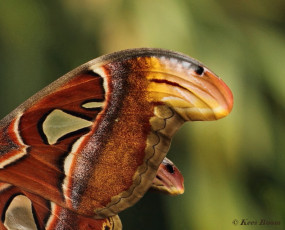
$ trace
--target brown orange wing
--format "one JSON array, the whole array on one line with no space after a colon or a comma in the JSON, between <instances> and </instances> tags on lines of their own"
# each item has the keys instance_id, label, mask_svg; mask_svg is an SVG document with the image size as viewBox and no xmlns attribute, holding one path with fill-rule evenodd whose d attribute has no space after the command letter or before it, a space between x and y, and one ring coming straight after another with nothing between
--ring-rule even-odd
<instances>
[{"instance_id":1,"label":"brown orange wing","mask_svg":"<svg viewBox=\"0 0 285 230\"><path fill-rule=\"evenodd\" d=\"M120 220L118 216L109 217L104 219L95 219L84 217L43 198L34 194L27 192L7 183L0 183L0 213L2 213L0 225L0 230L13 229L27 229L32 230L36 229L55 230L69 229L70 230L121 230L122 228ZM161 164L152 185L152 189L172 195L177 195L183 193L183 177L176 166L169 160L166 157Z\"/></svg>"},{"instance_id":2,"label":"brown orange wing","mask_svg":"<svg viewBox=\"0 0 285 230\"><path fill-rule=\"evenodd\" d=\"M110 217L103 219L99 219L97 220L79 215L54 203L34 194L27 192L7 183L0 183L0 210L2 214L1 216L0 229L4 230L11 229L20 229L39 230L39 229L50 230L121 230L122 228L120 220L118 216Z\"/></svg>"},{"instance_id":3,"label":"brown orange wing","mask_svg":"<svg viewBox=\"0 0 285 230\"><path fill-rule=\"evenodd\" d=\"M86 63L57 80L24 103L0 122L0 180L13 185L25 191L33 193L64 208L81 215L103 218L112 216L131 206L141 198L151 185L157 170L168 150L171 138L177 129L187 120L214 120L226 116L232 109L232 95L225 83L199 62L187 56L174 52L157 49L134 49L107 55Z\"/></svg>"}]
</instances>

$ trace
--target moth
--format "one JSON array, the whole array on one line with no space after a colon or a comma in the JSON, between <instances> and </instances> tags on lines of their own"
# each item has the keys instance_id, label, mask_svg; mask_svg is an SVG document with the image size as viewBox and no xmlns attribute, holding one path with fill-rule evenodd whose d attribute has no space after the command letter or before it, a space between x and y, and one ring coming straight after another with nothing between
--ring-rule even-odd
<instances>
[{"instance_id":1,"label":"moth","mask_svg":"<svg viewBox=\"0 0 285 230\"><path fill-rule=\"evenodd\" d=\"M108 221L112 224L101 224L101 229L122 229L117 214L135 204L151 187L160 165L165 157L169 148L172 136L185 121L194 121L217 120L229 114L233 105L233 97L231 91L222 80L201 63L181 53L159 49L142 48L121 51L97 58L82 65L58 79L33 96L0 121L0 179L1 183L2 220L3 230L7 211L17 196L5 196L7 189L12 189L15 194L23 194L22 198L35 207L45 208L62 223L71 223L67 226L49 228L50 221L47 214L40 216L40 223L35 227L42 229L72 229L72 219L81 224L91 222ZM26 213L45 213L32 209ZM17 218L17 212L9 212ZM59 211L66 213L59 216Z\"/></svg>"}]
</instances>

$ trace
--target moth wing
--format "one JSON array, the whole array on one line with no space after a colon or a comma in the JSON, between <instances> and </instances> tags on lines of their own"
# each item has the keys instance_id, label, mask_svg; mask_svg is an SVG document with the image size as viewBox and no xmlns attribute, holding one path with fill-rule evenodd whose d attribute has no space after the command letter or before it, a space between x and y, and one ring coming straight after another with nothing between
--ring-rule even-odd
<instances>
[{"instance_id":1,"label":"moth wing","mask_svg":"<svg viewBox=\"0 0 285 230\"><path fill-rule=\"evenodd\" d=\"M86 216L100 218L113 216L136 203L150 187L158 169L169 148L171 138L180 126L187 120L214 120L226 116L232 108L232 94L226 85L215 75L200 63L187 56L174 52L157 49L134 49L106 55L85 64L65 75L28 100L0 122L0 180L42 197L60 206Z\"/></svg>"},{"instance_id":2,"label":"moth wing","mask_svg":"<svg viewBox=\"0 0 285 230\"><path fill-rule=\"evenodd\" d=\"M7 230L17 229L20 230L38 230L42 229L49 230L60 230L64 229L69 230L103 230L107 229L114 230L121 230L122 228L121 222L118 216L111 217L104 219L95 219L84 217L45 199L36 195L22 190L12 185L4 183L0 183L0 209L2 214L1 218L0 229Z\"/></svg>"}]
</instances>

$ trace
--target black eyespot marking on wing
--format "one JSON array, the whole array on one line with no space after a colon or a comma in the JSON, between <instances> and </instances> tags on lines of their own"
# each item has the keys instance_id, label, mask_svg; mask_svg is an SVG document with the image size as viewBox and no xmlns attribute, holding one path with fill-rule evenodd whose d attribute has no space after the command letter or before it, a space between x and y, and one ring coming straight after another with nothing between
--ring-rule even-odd
<instances>
[{"instance_id":1,"label":"black eyespot marking on wing","mask_svg":"<svg viewBox=\"0 0 285 230\"><path fill-rule=\"evenodd\" d=\"M173 174L174 173L174 169L173 165L169 164L166 164L166 168L169 173Z\"/></svg>"},{"instance_id":2,"label":"black eyespot marking on wing","mask_svg":"<svg viewBox=\"0 0 285 230\"><path fill-rule=\"evenodd\" d=\"M202 75L204 72L204 68L201 66L197 66L195 70L194 70L197 75Z\"/></svg>"}]
</instances>

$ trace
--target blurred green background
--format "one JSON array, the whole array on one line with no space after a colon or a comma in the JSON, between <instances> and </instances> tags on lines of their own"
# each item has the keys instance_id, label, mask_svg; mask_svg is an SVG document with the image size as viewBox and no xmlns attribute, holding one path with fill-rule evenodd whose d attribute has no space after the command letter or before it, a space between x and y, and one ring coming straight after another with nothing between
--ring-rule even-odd
<instances>
[{"instance_id":1,"label":"blurred green background","mask_svg":"<svg viewBox=\"0 0 285 230\"><path fill-rule=\"evenodd\" d=\"M0 116L3 117L22 102L46 85L77 66L103 54L127 48L140 47L159 47L183 52L203 62L223 79L233 91L235 103L233 111L227 118L214 122L186 123L174 138L168 157L174 161L185 177L185 195L174 197L149 192L139 203L120 214L124 229L203 230L214 229L225 230L236 229L285 229L285 61L285 0L241 0L237 1L217 0L146 0L142 1L126 0L64 0L60 1L12 0L1 0L0 8ZM236 218L239 222L243 219L259 221L263 219L282 222L279 226L235 226L232 222Z\"/></svg>"}]
</instances>

